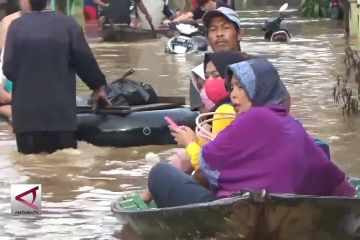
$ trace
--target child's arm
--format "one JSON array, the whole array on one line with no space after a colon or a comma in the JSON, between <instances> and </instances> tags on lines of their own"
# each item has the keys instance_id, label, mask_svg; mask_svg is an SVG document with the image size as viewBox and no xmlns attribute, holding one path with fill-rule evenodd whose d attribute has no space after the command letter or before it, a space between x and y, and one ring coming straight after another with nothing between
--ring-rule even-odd
<instances>
[{"instance_id":1,"label":"child's arm","mask_svg":"<svg viewBox=\"0 0 360 240\"><path fill-rule=\"evenodd\" d=\"M206 140L200 137L199 138L198 142L193 142L189 144L186 148L187 155L188 154L191 158L191 162L194 167L195 170L198 170L200 165L199 160L199 156L201 148L206 142Z\"/></svg>"}]
</instances>

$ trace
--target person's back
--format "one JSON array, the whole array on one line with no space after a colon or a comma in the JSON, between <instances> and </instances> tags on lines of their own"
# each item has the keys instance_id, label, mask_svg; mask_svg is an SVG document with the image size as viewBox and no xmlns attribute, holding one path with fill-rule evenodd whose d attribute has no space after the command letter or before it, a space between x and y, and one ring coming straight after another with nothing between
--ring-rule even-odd
<instances>
[{"instance_id":1,"label":"person's back","mask_svg":"<svg viewBox=\"0 0 360 240\"><path fill-rule=\"evenodd\" d=\"M101 71L86 41L83 30L73 17L63 15L49 9L51 1L47 0L36 1L30 0L32 12L26 12L19 18L13 21L9 28L5 45L7 49L4 53L3 72L5 76L13 82L13 98L12 102L13 120L13 130L15 134L19 153L30 154L45 152L51 153L64 148L77 148L75 133L77 126L76 91L76 73L89 88L94 91L95 101L101 100L108 104L108 100L104 88L106 84L105 76Z\"/></svg>"},{"instance_id":2,"label":"person's back","mask_svg":"<svg viewBox=\"0 0 360 240\"><path fill-rule=\"evenodd\" d=\"M17 73L13 80L14 84L13 106L14 110L14 131L31 131L38 130L36 126L43 126L44 130L65 130L74 131L77 126L73 124L76 122L76 86L75 69L71 69L71 45L70 41L77 36L71 36L71 30L74 26L72 18L53 11L38 12L26 13L20 18L14 21L14 25L23 31L18 31L16 42L23 57ZM63 113L65 118L59 117L58 115L46 114L50 108ZM32 118L24 120L24 116L35 115L42 117L36 118ZM21 113L15 110L21 108ZM63 93L70 94L64 97ZM34 101L26 101L31 98Z\"/></svg>"}]
</instances>

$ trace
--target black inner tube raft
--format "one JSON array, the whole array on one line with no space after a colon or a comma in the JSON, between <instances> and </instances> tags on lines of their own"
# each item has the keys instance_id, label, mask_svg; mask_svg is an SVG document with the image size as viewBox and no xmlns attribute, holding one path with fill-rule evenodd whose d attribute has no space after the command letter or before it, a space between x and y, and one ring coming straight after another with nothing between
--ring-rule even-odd
<instances>
[{"instance_id":1,"label":"black inner tube raft","mask_svg":"<svg viewBox=\"0 0 360 240\"><path fill-rule=\"evenodd\" d=\"M187 126L195 130L195 120L198 115L198 112L193 112L187 107L177 107L168 109L133 112L125 116L113 114L96 114L90 113L78 114L78 125L77 136L78 140L87 142L97 146L128 147L134 146L157 145L162 145L175 144L173 137L170 135L170 131L167 123L164 118L166 116L170 117L176 124Z\"/></svg>"}]
</instances>

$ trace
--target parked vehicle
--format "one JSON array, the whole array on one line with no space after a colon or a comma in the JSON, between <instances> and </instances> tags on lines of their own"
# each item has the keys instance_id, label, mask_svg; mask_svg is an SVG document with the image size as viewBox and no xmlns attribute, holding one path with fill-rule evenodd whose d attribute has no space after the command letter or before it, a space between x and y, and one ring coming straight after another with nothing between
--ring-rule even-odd
<instances>
[{"instance_id":1,"label":"parked vehicle","mask_svg":"<svg viewBox=\"0 0 360 240\"><path fill-rule=\"evenodd\" d=\"M291 37L291 36L287 29L286 28L286 22L282 20L291 15L293 13L283 13L288 7L288 3L285 3L279 10L279 16L276 18L270 18L265 21L262 27L262 31L264 32L264 38L272 42L289 42Z\"/></svg>"},{"instance_id":2,"label":"parked vehicle","mask_svg":"<svg viewBox=\"0 0 360 240\"><path fill-rule=\"evenodd\" d=\"M202 25L187 21L188 22L174 23L176 22L170 23L169 28L175 35L174 37L170 38L166 44L165 49L165 53L180 54L189 53L197 51L207 51L207 43L205 38L206 28Z\"/></svg>"}]
</instances>

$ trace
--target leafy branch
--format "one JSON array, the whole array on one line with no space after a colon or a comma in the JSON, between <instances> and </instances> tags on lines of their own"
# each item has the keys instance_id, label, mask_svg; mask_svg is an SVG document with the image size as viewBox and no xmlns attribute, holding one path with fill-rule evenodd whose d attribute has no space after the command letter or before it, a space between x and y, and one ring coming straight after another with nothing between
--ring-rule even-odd
<instances>
[{"instance_id":1,"label":"leafy branch","mask_svg":"<svg viewBox=\"0 0 360 240\"><path fill-rule=\"evenodd\" d=\"M357 115L359 114L360 86L360 57L359 52L354 50L348 45L345 50L345 56L343 61L346 67L346 77L339 75L336 79L336 83L333 89L333 97L335 102L342 105L343 114L349 115L352 113ZM351 88L351 84L349 81L350 78L354 78L358 89Z\"/></svg>"},{"instance_id":2,"label":"leafy branch","mask_svg":"<svg viewBox=\"0 0 360 240\"><path fill-rule=\"evenodd\" d=\"M324 18L328 17L328 12L327 10L329 6L330 2L329 0L301 0L300 7L299 12L300 10L300 16L307 17Z\"/></svg>"}]
</instances>

